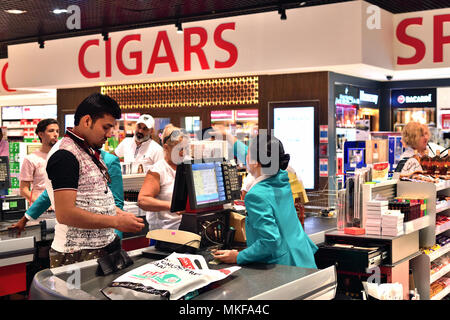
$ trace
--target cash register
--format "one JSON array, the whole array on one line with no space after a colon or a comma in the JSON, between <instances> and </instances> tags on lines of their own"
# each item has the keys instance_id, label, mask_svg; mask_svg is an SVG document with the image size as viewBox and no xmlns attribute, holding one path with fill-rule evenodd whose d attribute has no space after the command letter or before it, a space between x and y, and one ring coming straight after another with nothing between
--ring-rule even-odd
<instances>
[{"instance_id":1,"label":"cash register","mask_svg":"<svg viewBox=\"0 0 450 320\"><path fill-rule=\"evenodd\" d=\"M230 228L229 217L231 210L224 208L224 204L231 203L235 200L240 199L240 191L241 187L236 167L233 163L217 159L197 159L183 162L177 166L170 212L183 212L179 230L192 233L194 235L199 236L200 243L198 247L201 252L211 247L222 248L230 248L234 238L234 229ZM159 238L157 239L155 247L158 249L164 247L165 242L158 233ZM173 230L168 230L167 233L168 238L173 238ZM194 241L194 237L190 242Z\"/></svg>"}]
</instances>

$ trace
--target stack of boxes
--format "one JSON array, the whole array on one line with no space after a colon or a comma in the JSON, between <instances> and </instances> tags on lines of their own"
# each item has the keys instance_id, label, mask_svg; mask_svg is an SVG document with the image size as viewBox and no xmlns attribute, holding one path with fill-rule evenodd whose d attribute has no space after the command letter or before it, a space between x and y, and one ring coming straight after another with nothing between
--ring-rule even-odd
<instances>
[{"instance_id":1,"label":"stack of boxes","mask_svg":"<svg viewBox=\"0 0 450 320\"><path fill-rule=\"evenodd\" d=\"M404 233L403 228L404 214L402 214L400 210L388 210L382 214L382 235L385 236L398 236L403 234Z\"/></svg>"},{"instance_id":2,"label":"stack of boxes","mask_svg":"<svg viewBox=\"0 0 450 320\"><path fill-rule=\"evenodd\" d=\"M366 234L373 235L381 235L382 225L382 214L388 210L388 201L378 201L374 200L372 201L368 201L366 214L367 220L366 218L365 228Z\"/></svg>"}]
</instances>

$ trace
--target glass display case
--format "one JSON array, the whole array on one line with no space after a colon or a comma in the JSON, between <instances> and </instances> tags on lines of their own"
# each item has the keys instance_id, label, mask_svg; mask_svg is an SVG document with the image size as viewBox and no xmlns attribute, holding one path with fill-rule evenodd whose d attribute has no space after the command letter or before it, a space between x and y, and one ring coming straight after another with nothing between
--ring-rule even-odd
<instances>
[{"instance_id":1,"label":"glass display case","mask_svg":"<svg viewBox=\"0 0 450 320\"><path fill-rule=\"evenodd\" d=\"M393 131L397 132L401 132L403 128L407 123L411 121L415 121L426 124L430 127L436 127L436 108L432 107L426 107L422 108L393 108Z\"/></svg>"}]
</instances>

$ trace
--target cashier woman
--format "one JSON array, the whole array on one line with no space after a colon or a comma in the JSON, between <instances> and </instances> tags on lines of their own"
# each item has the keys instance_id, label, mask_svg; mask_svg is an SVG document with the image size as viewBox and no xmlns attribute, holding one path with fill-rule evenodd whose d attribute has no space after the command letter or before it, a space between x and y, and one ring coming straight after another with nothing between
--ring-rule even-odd
<instances>
[{"instance_id":1,"label":"cashier woman","mask_svg":"<svg viewBox=\"0 0 450 320\"><path fill-rule=\"evenodd\" d=\"M258 135L250 141L249 149L234 137L228 136L228 141L234 141L235 148L238 158L242 160L240 153L245 155L247 169L255 178L244 199L247 215L245 224L247 241L247 248L239 252L235 250L217 250L214 254L215 258L227 263L247 264L256 262L297 266L307 268L317 268L314 259L314 254L318 249L304 231L298 219L294 205L288 174L285 170L288 165L290 157L284 151L281 141L269 135ZM220 126L215 128L223 134L227 134L224 128ZM265 161L267 157L270 161Z\"/></svg>"}]
</instances>

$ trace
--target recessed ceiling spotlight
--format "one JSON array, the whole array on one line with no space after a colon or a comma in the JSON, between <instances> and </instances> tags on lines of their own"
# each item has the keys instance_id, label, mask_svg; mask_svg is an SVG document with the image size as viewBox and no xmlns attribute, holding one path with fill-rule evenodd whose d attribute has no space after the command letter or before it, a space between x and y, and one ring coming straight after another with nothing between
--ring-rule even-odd
<instances>
[{"instance_id":1,"label":"recessed ceiling spotlight","mask_svg":"<svg viewBox=\"0 0 450 320\"><path fill-rule=\"evenodd\" d=\"M69 11L66 9L54 9L52 12L55 14L67 13Z\"/></svg>"},{"instance_id":2,"label":"recessed ceiling spotlight","mask_svg":"<svg viewBox=\"0 0 450 320\"><path fill-rule=\"evenodd\" d=\"M302 2L301 1L300 6L302 6L306 5L306 2Z\"/></svg>"},{"instance_id":3,"label":"recessed ceiling spotlight","mask_svg":"<svg viewBox=\"0 0 450 320\"><path fill-rule=\"evenodd\" d=\"M24 10L15 9L11 9L9 10L3 10L6 12L12 14L22 14L28 12Z\"/></svg>"}]
</instances>

